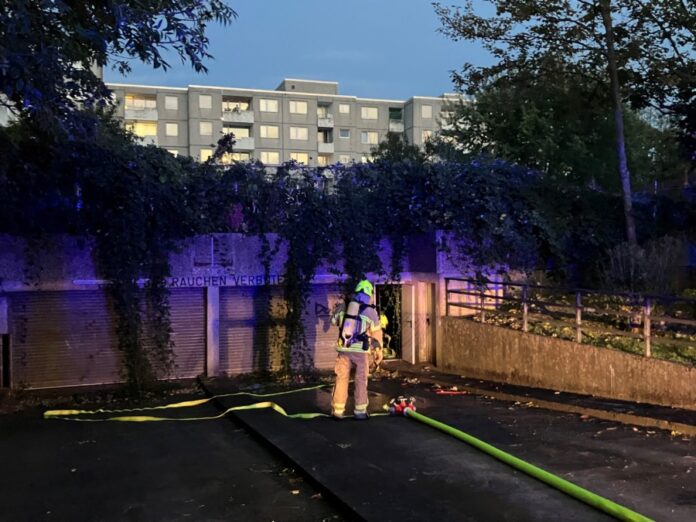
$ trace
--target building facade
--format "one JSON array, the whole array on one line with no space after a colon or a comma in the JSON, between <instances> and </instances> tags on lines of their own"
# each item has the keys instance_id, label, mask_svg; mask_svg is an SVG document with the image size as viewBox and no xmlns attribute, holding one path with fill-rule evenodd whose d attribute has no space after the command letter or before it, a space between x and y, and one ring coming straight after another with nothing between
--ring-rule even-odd
<instances>
[{"instance_id":1,"label":"building facade","mask_svg":"<svg viewBox=\"0 0 696 522\"><path fill-rule=\"evenodd\" d=\"M444 94L438 97L415 96L407 100L370 99L338 94L338 82L286 79L274 90L261 90L191 85L183 88L107 83L118 103L116 115L123 120L125 126L142 139L144 143L158 145L176 155L188 155L203 162L212 155L217 142L224 134L233 133L235 137L234 153L225 157L222 161L243 161L257 159L270 166L292 160L311 166L367 161L373 147L385 139L388 132L402 133L409 143L421 145L438 131L446 117L448 104L458 99L455 95Z\"/></svg>"}]
</instances>

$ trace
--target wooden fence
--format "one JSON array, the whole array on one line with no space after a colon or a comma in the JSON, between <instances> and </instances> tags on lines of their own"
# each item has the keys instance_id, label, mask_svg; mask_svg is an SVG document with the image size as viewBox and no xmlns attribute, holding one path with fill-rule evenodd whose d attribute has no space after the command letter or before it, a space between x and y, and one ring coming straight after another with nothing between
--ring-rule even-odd
<instances>
[{"instance_id":1,"label":"wooden fence","mask_svg":"<svg viewBox=\"0 0 696 522\"><path fill-rule=\"evenodd\" d=\"M662 352L679 352L678 361L696 364L696 299L659 295L649 295L620 292L606 292L577 288L572 289L518 282L496 282L465 278L446 278L446 316L468 316L477 321L511 327L523 331L569 338L579 343L588 342L601 345L597 340L600 336L633 339L641 344L641 352L646 357L653 357L655 342L663 344Z\"/></svg>"}]
</instances>

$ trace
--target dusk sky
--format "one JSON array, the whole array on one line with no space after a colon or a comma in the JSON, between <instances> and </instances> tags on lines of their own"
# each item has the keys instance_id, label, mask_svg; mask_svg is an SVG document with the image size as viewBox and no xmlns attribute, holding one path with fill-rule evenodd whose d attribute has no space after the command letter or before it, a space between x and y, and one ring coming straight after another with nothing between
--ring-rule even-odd
<instances>
[{"instance_id":1,"label":"dusk sky","mask_svg":"<svg viewBox=\"0 0 696 522\"><path fill-rule=\"evenodd\" d=\"M405 99L415 95L436 96L453 90L449 71L459 68L466 59L479 63L485 62L486 55L479 45L452 41L437 32L439 23L430 1L418 0L229 0L239 16L230 26L211 25L209 30L210 50L215 59L208 62L209 74L198 74L173 56L169 60L172 67L167 73L138 63L133 63L133 72L125 78L110 69L105 70L106 81L173 86L185 86L190 84L267 89L274 89L284 77L338 81L340 94L368 97ZM485 0L475 0L476 4L485 4ZM442 2L447 6L455 2Z\"/></svg>"}]
</instances>

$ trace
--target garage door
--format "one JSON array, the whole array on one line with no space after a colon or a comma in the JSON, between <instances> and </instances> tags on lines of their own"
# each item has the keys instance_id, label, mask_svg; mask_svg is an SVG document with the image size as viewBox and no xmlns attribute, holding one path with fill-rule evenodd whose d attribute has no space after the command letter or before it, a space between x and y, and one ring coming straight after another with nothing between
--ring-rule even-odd
<instances>
[{"instance_id":1,"label":"garage door","mask_svg":"<svg viewBox=\"0 0 696 522\"><path fill-rule=\"evenodd\" d=\"M280 368L280 358L285 331L282 325L285 314L285 308L281 287L262 287L230 287L222 288L220 294L220 370L229 374L247 373L255 371L276 370Z\"/></svg>"},{"instance_id":2,"label":"garage door","mask_svg":"<svg viewBox=\"0 0 696 522\"><path fill-rule=\"evenodd\" d=\"M191 378L203 373L205 368L206 352L205 297L203 288L192 288L190 289L172 289L169 297L170 309L170 317L172 328L172 334L171 338L174 343L174 367L168 378ZM144 343L148 344L148 328L145 329Z\"/></svg>"},{"instance_id":3,"label":"garage door","mask_svg":"<svg viewBox=\"0 0 696 522\"><path fill-rule=\"evenodd\" d=\"M305 330L309 349L313 351L314 363L316 368L327 369L334 367L336 356L336 343L338 336L338 329L331 324L331 315L337 305L341 300L338 288L333 285L315 285L312 289L310 300L306 309L305 320Z\"/></svg>"},{"instance_id":4,"label":"garage door","mask_svg":"<svg viewBox=\"0 0 696 522\"><path fill-rule=\"evenodd\" d=\"M121 356L117 349L117 340L104 291L62 291L58 292L23 292L10 294L11 377L13 387L45 388L121 382ZM205 310L203 289L175 289L170 296L173 341L176 365L170 377L192 377L203 372L205 361Z\"/></svg>"},{"instance_id":5,"label":"garage door","mask_svg":"<svg viewBox=\"0 0 696 522\"><path fill-rule=\"evenodd\" d=\"M220 365L221 371L232 374L266 370L276 370L280 368L280 356L284 339L285 330L282 324L285 314L285 309L281 287L232 287L221 289L220 304ZM305 312L305 330L309 353L317 368L332 368L335 361L335 344L338 330L330 324L331 313L340 298L337 287L328 285L314 285ZM270 319L266 310L270 310Z\"/></svg>"},{"instance_id":6,"label":"garage door","mask_svg":"<svg viewBox=\"0 0 696 522\"><path fill-rule=\"evenodd\" d=\"M118 382L120 356L115 349L116 337L107 308L105 294L100 291L68 291L64 292L24 292L10 294L11 348L12 369L12 387L42 388Z\"/></svg>"}]
</instances>

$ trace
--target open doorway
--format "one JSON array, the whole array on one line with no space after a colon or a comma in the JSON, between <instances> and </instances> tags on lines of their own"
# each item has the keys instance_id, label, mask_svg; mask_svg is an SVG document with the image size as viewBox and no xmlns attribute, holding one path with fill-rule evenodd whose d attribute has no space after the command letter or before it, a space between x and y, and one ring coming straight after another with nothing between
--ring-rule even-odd
<instances>
[{"instance_id":1,"label":"open doorway","mask_svg":"<svg viewBox=\"0 0 696 522\"><path fill-rule=\"evenodd\" d=\"M402 356L402 292L401 285L395 284L384 284L376 286L376 305L379 312L385 315L388 321L388 325L384 329L384 353L385 359L400 359Z\"/></svg>"}]
</instances>

